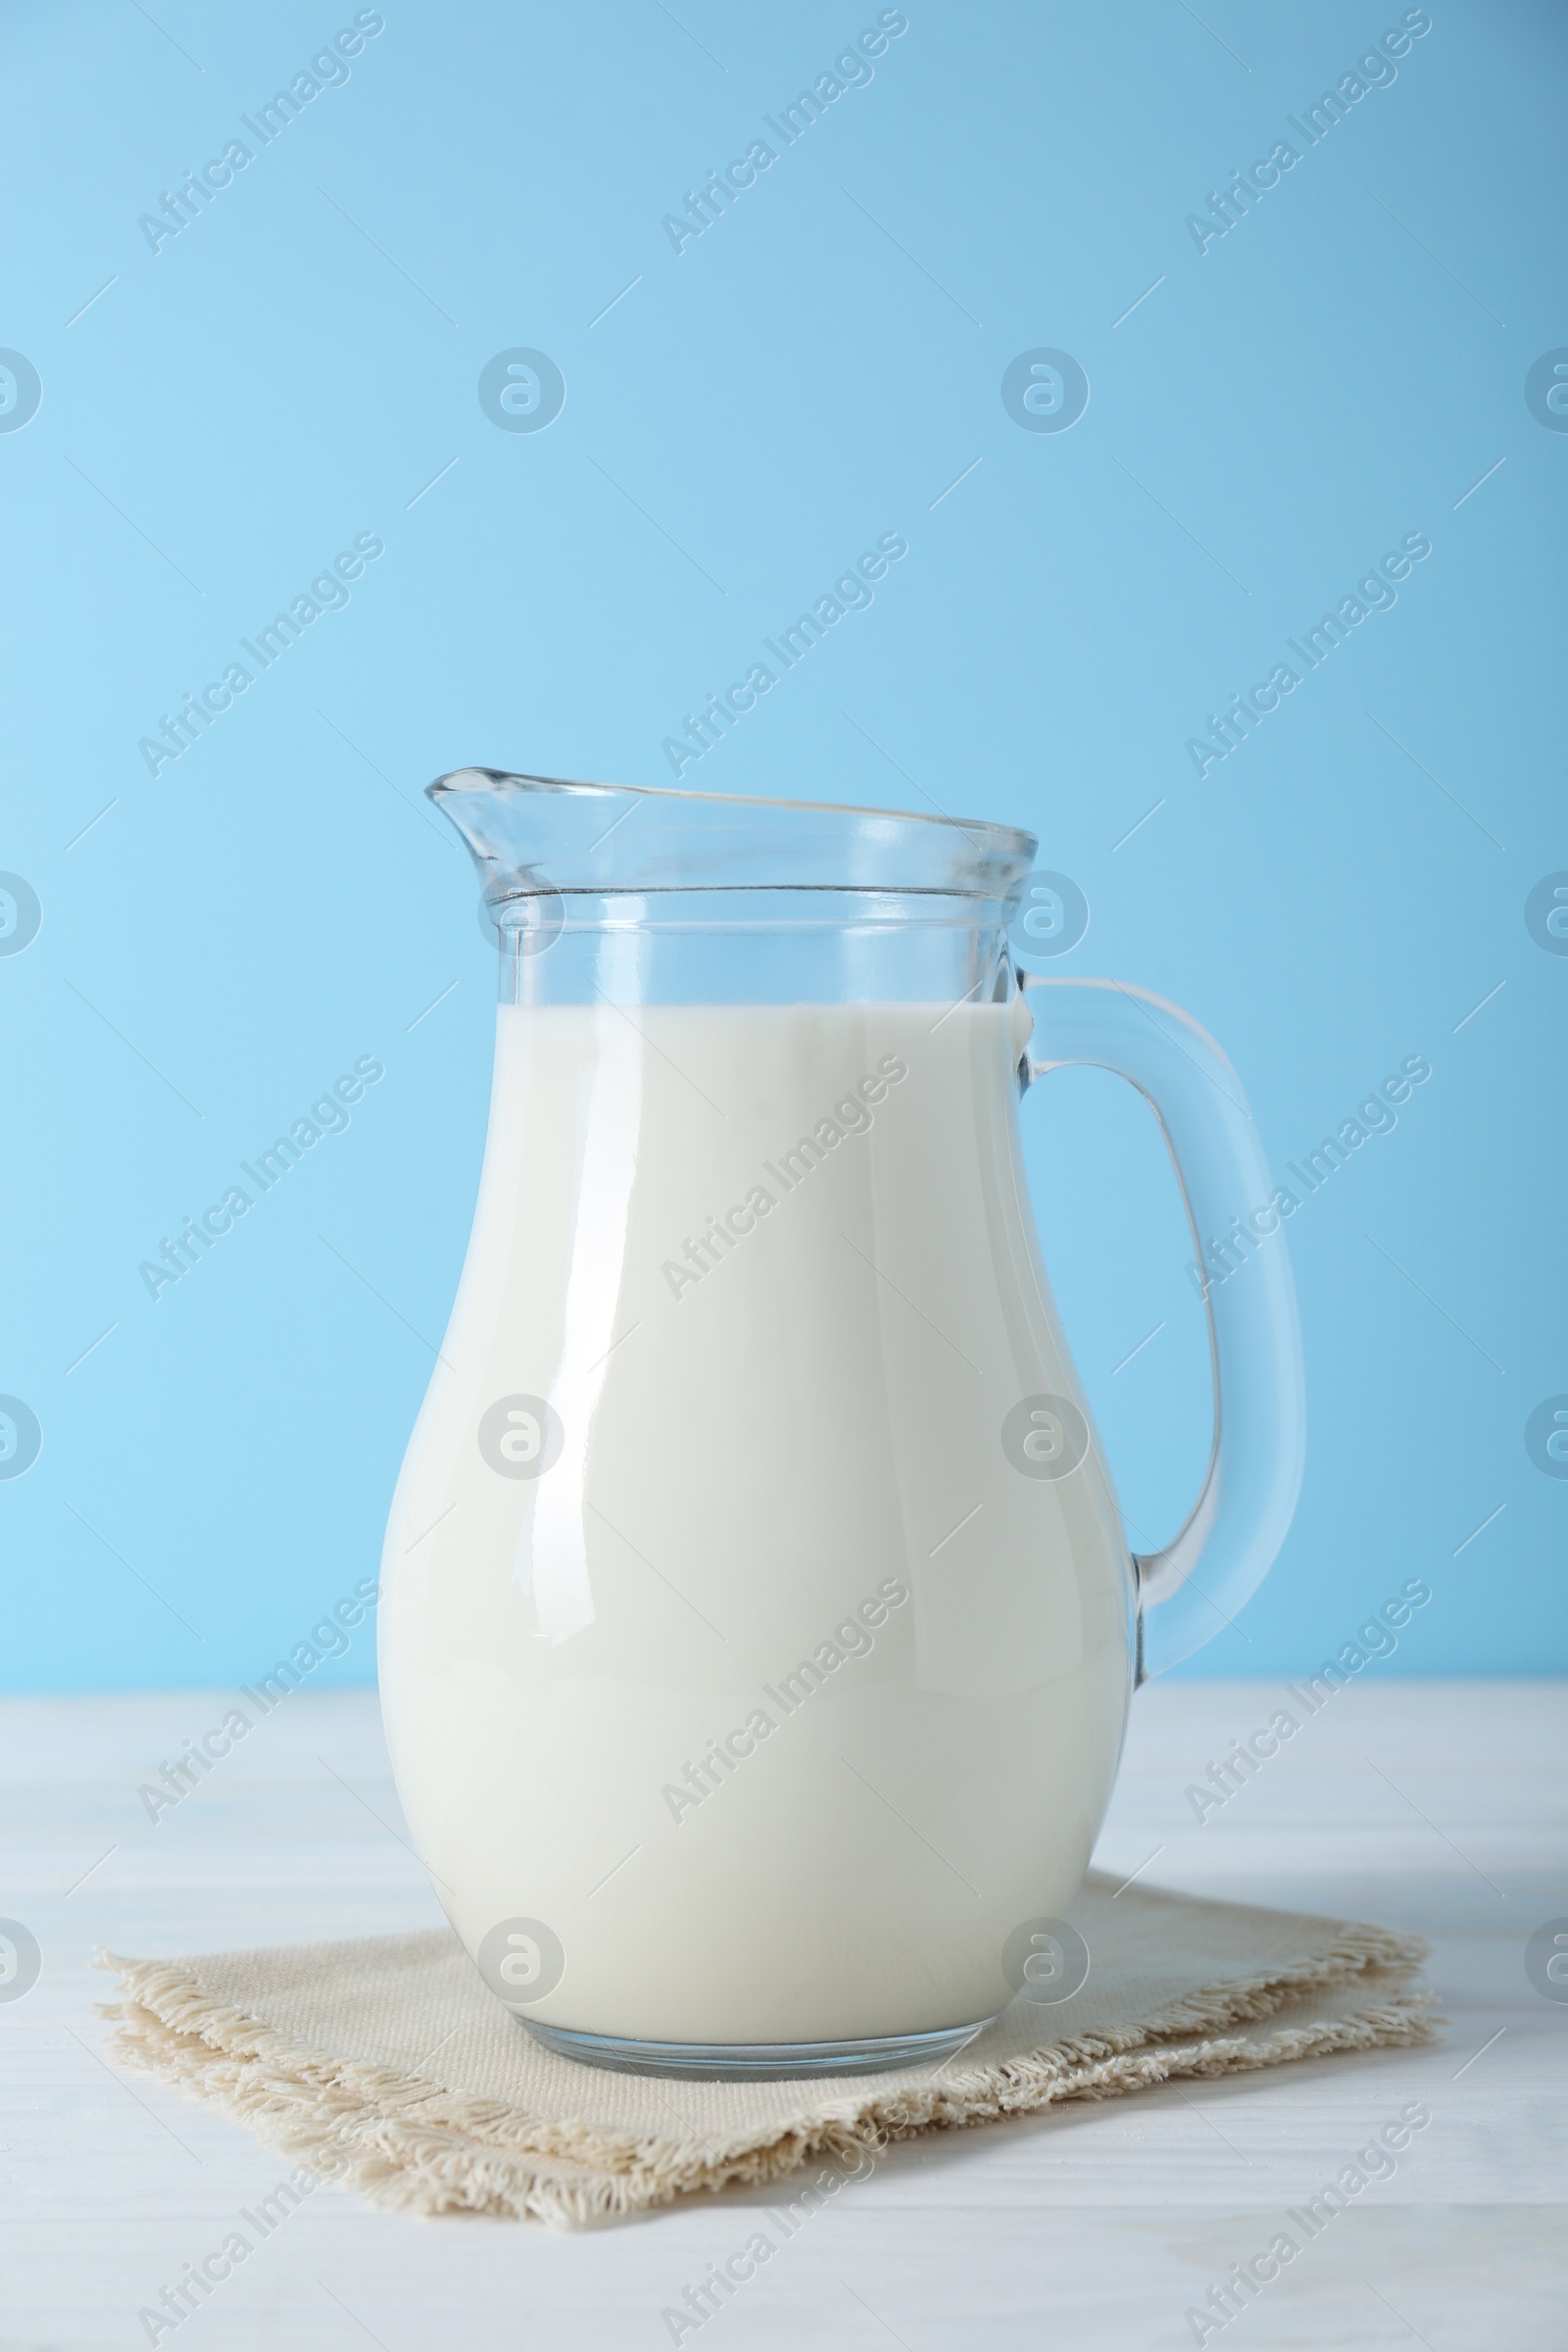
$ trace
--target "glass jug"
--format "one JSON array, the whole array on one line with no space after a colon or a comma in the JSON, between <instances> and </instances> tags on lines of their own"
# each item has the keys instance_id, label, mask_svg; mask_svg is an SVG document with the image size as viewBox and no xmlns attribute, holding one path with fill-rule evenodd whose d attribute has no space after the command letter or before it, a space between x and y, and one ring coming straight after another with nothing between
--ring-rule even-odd
<instances>
[{"instance_id":1,"label":"glass jug","mask_svg":"<svg viewBox=\"0 0 1568 2352\"><path fill-rule=\"evenodd\" d=\"M1208 1294L1217 1436L1199 1503L1167 1550L1129 1555L1106 1463L1059 1327L1027 1200L1016 1103L1045 1069L1098 1062L1137 1085L1163 1123L1199 1243L1274 1190L1236 1074L1210 1037L1171 1004L1115 981L1020 978L1007 940L1037 845L1014 828L858 808L575 783L467 768L427 788L475 856L502 956L494 1090L472 1233L449 1328L398 1482L383 1557L379 1677L396 1778L413 1835L454 1927L497 1996L547 2044L586 2061L685 2074L846 2073L945 2055L1029 1983L1070 1965L1072 1935L1060 1931L1105 1813L1134 1685L1190 1652L1238 1611L1280 1546L1300 1486L1303 1418L1297 1310L1282 1235L1253 1246L1244 1277Z\"/></svg>"}]
</instances>

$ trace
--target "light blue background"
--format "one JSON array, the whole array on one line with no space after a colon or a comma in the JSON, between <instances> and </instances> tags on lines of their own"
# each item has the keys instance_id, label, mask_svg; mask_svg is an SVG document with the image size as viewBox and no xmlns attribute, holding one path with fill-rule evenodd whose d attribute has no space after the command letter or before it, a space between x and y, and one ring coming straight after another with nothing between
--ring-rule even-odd
<instances>
[{"instance_id":1,"label":"light blue background","mask_svg":"<svg viewBox=\"0 0 1568 2352\"><path fill-rule=\"evenodd\" d=\"M909 556L687 781L708 789L942 808L1027 824L1091 902L1089 935L1056 969L1119 975L1186 1004L1232 1053L1276 1167L1313 1146L1408 1054L1434 1076L1293 1223L1310 1390L1310 1466L1295 1531L1260 1595L1196 1667L1233 1675L1309 1669L1412 1574L1435 1592L1379 1673L1538 1673L1566 1664L1562 1539L1568 1493L1526 1456L1526 1416L1568 1382L1561 1310L1563 959L1526 934L1526 893L1568 858L1561 768L1565 436L1526 410L1528 365L1568 338L1560 157L1568 44L1555 8L1434 4L1430 33L1233 231L1200 255L1183 221L1405 13L1383 3L963 7L912 3L906 33L710 230L676 256L660 222L879 14L852 0L776 11L641 0L577 9L388 4L383 32L191 225L153 254L136 222L318 51L352 8L107 4L8 12L3 39L10 264L0 337L41 372L40 412L0 443L8 710L1 859L39 892L43 930L0 968L6 1058L6 1278L0 1383L40 1416L40 1459L3 1485L5 1680L16 1689L211 1684L260 1673L375 1565L388 1497L461 1263L486 1117L492 983L466 860L417 798L425 780L464 761L668 783L660 742L885 530L906 534ZM1113 1080L1059 1075L1023 1111L1049 1265L1140 1544L1169 1536L1196 1489L1207 1445L1206 1362L1174 1193L1149 1114ZM1246 746L1199 781L1183 743L1409 531L1434 553ZM386 1077L180 1286L150 1299L136 1266L362 1054ZM136 744L362 532L387 548L352 592L155 782ZM1006 363L1039 344L1072 352L1093 389L1070 432L1020 431L998 395ZM502 433L475 398L484 362L518 344L550 353L569 389L548 432ZM372 1673L368 1632L319 1681Z\"/></svg>"}]
</instances>

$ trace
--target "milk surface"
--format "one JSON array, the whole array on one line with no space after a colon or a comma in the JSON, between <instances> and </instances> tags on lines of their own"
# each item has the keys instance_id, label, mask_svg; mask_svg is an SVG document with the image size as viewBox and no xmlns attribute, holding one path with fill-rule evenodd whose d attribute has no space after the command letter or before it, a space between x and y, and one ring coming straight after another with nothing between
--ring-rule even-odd
<instances>
[{"instance_id":1,"label":"milk surface","mask_svg":"<svg viewBox=\"0 0 1568 2352\"><path fill-rule=\"evenodd\" d=\"M1003 1423L1021 1398L1079 1396L1039 1260L1017 1147L1015 1005L502 1005L491 1121L470 1248L448 1333L399 1483L383 1561L380 1681L399 1788L420 1855L470 1952L506 1921L543 1922L560 1944L559 1983L516 2013L592 2033L703 2043L828 2039L937 2029L988 2017L1010 1996L1000 1954L1015 1927L1063 1912L1077 1888L1110 1790L1128 1698L1131 1573L1097 1441L1068 1476L1024 1475L1003 1445Z\"/></svg>"}]
</instances>

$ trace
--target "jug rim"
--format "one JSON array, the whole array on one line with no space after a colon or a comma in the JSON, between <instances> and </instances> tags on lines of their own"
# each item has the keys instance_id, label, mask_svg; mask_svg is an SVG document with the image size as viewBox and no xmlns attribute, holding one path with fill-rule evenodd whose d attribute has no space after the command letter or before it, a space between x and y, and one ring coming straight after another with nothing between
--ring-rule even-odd
<instances>
[{"instance_id":1,"label":"jug rim","mask_svg":"<svg viewBox=\"0 0 1568 2352\"><path fill-rule=\"evenodd\" d=\"M792 796L712 793L680 786L667 787L548 776L527 771L494 769L475 764L446 772L424 787L424 796L439 808L449 795L475 790L473 779L482 779L484 788L498 794L516 789L580 795L601 794L725 806L737 808L797 810L814 815L840 815L953 828L972 836L988 836L1032 859L1038 848L1038 838L1026 829L996 820L971 818L864 804L826 802Z\"/></svg>"}]
</instances>

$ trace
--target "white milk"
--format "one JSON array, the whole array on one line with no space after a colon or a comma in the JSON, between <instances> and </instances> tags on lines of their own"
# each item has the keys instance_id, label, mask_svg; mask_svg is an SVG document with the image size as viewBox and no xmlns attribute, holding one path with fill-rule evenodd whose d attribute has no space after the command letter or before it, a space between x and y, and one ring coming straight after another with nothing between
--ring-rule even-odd
<instances>
[{"instance_id":1,"label":"white milk","mask_svg":"<svg viewBox=\"0 0 1568 2352\"><path fill-rule=\"evenodd\" d=\"M518 2014L596 2034L691 2042L796 2041L934 2030L989 2016L1009 1996L999 1956L1010 1930L1070 1904L1100 1824L1119 1753L1129 1683L1130 1570L1099 1450L1062 1479L1022 1475L1003 1449L1002 1423L1021 1397L1078 1393L1038 1257L1016 1140L1018 1007L889 1004L612 1007L500 1007L494 1100L474 1227L449 1333L400 1478L384 1557L380 1677L399 1788L421 1857L470 1952L503 1921L546 1922L565 1957L556 1989ZM536 1426L515 1417L480 1450L482 1417L514 1395L549 1401L561 1450L538 1477L503 1474L491 1461L528 1464Z\"/></svg>"}]
</instances>

